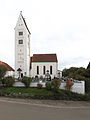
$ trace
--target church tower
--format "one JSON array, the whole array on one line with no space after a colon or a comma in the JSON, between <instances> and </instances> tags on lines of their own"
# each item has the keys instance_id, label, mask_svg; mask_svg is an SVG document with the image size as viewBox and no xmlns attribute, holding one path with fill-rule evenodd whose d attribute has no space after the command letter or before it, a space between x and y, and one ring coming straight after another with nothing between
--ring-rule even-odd
<instances>
[{"instance_id":1,"label":"church tower","mask_svg":"<svg viewBox=\"0 0 90 120\"><path fill-rule=\"evenodd\" d=\"M20 78L24 76L30 76L30 34L31 34L28 28L25 20L22 14L22 13L21 11L15 28L15 76L16 78L20 77Z\"/></svg>"}]
</instances>

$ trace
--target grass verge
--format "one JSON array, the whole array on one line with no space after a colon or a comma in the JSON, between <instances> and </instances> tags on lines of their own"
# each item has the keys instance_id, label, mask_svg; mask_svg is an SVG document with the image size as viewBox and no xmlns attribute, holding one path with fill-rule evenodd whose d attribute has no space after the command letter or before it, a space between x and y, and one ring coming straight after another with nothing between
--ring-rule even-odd
<instances>
[{"instance_id":1,"label":"grass verge","mask_svg":"<svg viewBox=\"0 0 90 120\"><path fill-rule=\"evenodd\" d=\"M25 98L40 99L46 99L61 100L67 100L82 101L90 101L90 94L86 94L86 95L79 94L64 90L58 90L58 92L50 91L49 91L44 88L41 89L37 88L26 88L16 87L12 87L10 88L1 88L0 91L0 96L4 96L18 98Z\"/></svg>"}]
</instances>

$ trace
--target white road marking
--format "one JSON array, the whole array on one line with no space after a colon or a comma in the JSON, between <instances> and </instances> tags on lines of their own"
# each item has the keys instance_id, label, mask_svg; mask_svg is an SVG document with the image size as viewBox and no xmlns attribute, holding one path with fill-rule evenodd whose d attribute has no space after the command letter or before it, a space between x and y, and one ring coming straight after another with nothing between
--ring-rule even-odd
<instances>
[{"instance_id":1,"label":"white road marking","mask_svg":"<svg viewBox=\"0 0 90 120\"><path fill-rule=\"evenodd\" d=\"M75 106L77 107L73 106L69 106L71 107L67 106L68 107L61 106L56 106L44 104L40 104L32 103L28 103L16 101L6 100L2 99L1 101L0 99L0 102L4 102L8 103L6 102L16 104L20 104L24 105L22 104L27 105L35 106L42 107L46 107L51 108L64 109L90 109L90 105L89 107L87 106Z\"/></svg>"}]
</instances>

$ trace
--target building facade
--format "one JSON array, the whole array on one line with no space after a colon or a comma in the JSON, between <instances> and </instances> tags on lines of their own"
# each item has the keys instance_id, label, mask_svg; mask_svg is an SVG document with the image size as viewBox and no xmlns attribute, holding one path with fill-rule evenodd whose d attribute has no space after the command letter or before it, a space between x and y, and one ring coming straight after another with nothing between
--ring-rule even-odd
<instances>
[{"instance_id":1,"label":"building facade","mask_svg":"<svg viewBox=\"0 0 90 120\"><path fill-rule=\"evenodd\" d=\"M5 69L7 70L5 76L5 77L10 76L14 77L14 69L7 64L7 63L0 61L0 65L2 65L7 68Z\"/></svg>"},{"instance_id":2,"label":"building facade","mask_svg":"<svg viewBox=\"0 0 90 120\"><path fill-rule=\"evenodd\" d=\"M53 77L57 77L58 63L57 57L56 54L34 54L31 58L30 55L30 36L31 34L28 28L25 20L22 14L22 13L21 11L15 28L15 76L16 78L26 76L31 77L40 76L38 77L42 76L44 77L46 73L47 69L48 70L50 75L51 75L52 79Z\"/></svg>"},{"instance_id":3,"label":"building facade","mask_svg":"<svg viewBox=\"0 0 90 120\"><path fill-rule=\"evenodd\" d=\"M30 34L31 34L26 24L24 17L23 18L22 13L21 11L15 28L15 77L18 78L19 76L19 70L18 72L19 68L21 70L20 73L20 77L26 76L30 76Z\"/></svg>"},{"instance_id":4,"label":"building facade","mask_svg":"<svg viewBox=\"0 0 90 120\"><path fill-rule=\"evenodd\" d=\"M34 54L31 58L31 77L35 77L36 76L40 77L41 76L45 77L45 75L47 74L47 70L48 71L51 77L52 78L57 77L58 63L57 57L56 54Z\"/></svg>"}]
</instances>

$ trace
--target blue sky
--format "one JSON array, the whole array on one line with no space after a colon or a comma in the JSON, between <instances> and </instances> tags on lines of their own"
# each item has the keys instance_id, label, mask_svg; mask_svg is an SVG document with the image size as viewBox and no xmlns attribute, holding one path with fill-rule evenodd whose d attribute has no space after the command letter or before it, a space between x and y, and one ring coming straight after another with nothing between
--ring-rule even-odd
<instances>
[{"instance_id":1,"label":"blue sky","mask_svg":"<svg viewBox=\"0 0 90 120\"><path fill-rule=\"evenodd\" d=\"M0 54L0 60L5 62L14 67L14 59L15 49L14 28L16 24L20 11L22 11L22 13L26 20L28 27L31 32L31 56L35 53L56 53L58 57L59 65L59 69L68 68L72 66L79 67L86 67L88 63L90 60L90 52L89 54L90 48L90 14L90 0L37 0L9 0L1 0L0 3Z\"/></svg>"}]
</instances>

